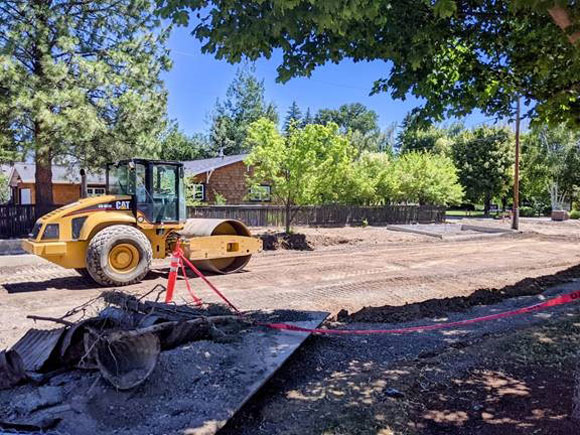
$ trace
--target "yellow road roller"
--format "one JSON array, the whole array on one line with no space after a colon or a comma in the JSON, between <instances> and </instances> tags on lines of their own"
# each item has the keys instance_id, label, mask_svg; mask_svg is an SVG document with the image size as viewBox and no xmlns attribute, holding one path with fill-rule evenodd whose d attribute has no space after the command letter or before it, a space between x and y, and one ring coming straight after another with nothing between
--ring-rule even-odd
<instances>
[{"instance_id":1,"label":"yellow road roller","mask_svg":"<svg viewBox=\"0 0 580 435\"><path fill-rule=\"evenodd\" d=\"M185 254L199 269L222 274L239 271L249 262L251 255L262 250L262 241L251 236L249 230L242 222L224 219L186 219L186 211L183 164L177 162L141 159L129 159L108 165L106 171L107 195L85 198L57 209L39 218L28 239L23 241L24 250L48 260L65 268L74 268L82 275L106 286L121 286L139 282L150 270L152 259L163 259L169 255L178 240Z\"/></svg>"}]
</instances>

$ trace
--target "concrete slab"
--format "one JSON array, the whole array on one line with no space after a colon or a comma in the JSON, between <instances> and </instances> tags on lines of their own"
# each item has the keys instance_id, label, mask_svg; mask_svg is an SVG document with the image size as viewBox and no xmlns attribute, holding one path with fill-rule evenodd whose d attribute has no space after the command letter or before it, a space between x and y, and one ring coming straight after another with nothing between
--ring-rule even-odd
<instances>
[{"instance_id":1,"label":"concrete slab","mask_svg":"<svg viewBox=\"0 0 580 435\"><path fill-rule=\"evenodd\" d=\"M516 231L482 226L450 223L445 223L441 224L422 224L400 225L387 225L387 229L393 231L398 231L418 234L448 240L461 240L484 237L499 236L515 232Z\"/></svg>"},{"instance_id":2,"label":"concrete slab","mask_svg":"<svg viewBox=\"0 0 580 435\"><path fill-rule=\"evenodd\" d=\"M118 391L105 381L95 381L98 375L77 371L64 374L52 379L51 384L60 386L63 390L64 401L60 407L66 411L55 416L62 419L55 429L58 433L79 435L119 433L134 435L148 433L203 435L214 434L259 390L307 338L309 334L275 330L263 327L252 327L238 334L231 342L199 341L161 353L155 370L143 384L131 390ZM260 313L256 318L261 321L284 322L308 328L318 327L327 316L327 312L285 311L280 313ZM2 409L8 411L36 388L31 385L26 385L7 391L0 391L0 420L4 417ZM34 419L34 415L27 415L26 420Z\"/></svg>"}]
</instances>

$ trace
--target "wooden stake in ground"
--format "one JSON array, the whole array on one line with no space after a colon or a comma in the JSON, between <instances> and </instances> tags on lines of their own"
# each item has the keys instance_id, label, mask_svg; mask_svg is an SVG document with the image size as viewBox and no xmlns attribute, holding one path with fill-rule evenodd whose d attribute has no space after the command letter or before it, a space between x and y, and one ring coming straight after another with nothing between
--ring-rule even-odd
<instances>
[{"instance_id":1,"label":"wooden stake in ground","mask_svg":"<svg viewBox=\"0 0 580 435\"><path fill-rule=\"evenodd\" d=\"M516 102L516 109L515 132L515 156L514 171L513 202L512 225L512 229L519 230L519 164L520 142L520 98L518 95Z\"/></svg>"}]
</instances>

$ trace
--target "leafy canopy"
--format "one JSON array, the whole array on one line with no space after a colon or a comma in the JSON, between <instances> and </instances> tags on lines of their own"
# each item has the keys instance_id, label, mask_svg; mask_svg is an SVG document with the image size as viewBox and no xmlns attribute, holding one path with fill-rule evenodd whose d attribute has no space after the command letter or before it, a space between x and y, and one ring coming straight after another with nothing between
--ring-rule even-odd
<instances>
[{"instance_id":1,"label":"leafy canopy","mask_svg":"<svg viewBox=\"0 0 580 435\"><path fill-rule=\"evenodd\" d=\"M459 172L459 180L465 189L466 199L473 203L485 202L485 212L489 210L490 201L495 197L507 194L511 184L514 158L512 148L513 140L511 132L505 128L480 127L470 131L466 131L457 137L452 149L453 158Z\"/></svg>"},{"instance_id":2,"label":"leafy canopy","mask_svg":"<svg viewBox=\"0 0 580 435\"><path fill-rule=\"evenodd\" d=\"M393 180L393 190L392 201L398 203L402 202L423 204L450 205L460 203L463 197L463 190L458 178L457 170L451 158L441 155L424 152L410 152L400 156L395 163L392 174Z\"/></svg>"},{"instance_id":3,"label":"leafy canopy","mask_svg":"<svg viewBox=\"0 0 580 435\"><path fill-rule=\"evenodd\" d=\"M580 186L580 133L572 131L561 125L553 127L542 126L533 128L522 137L522 177L521 188L523 199L537 208L542 208L550 205L550 199L549 190L550 186L557 185L560 193L568 200L577 199Z\"/></svg>"},{"instance_id":4,"label":"leafy canopy","mask_svg":"<svg viewBox=\"0 0 580 435\"><path fill-rule=\"evenodd\" d=\"M201 133L197 133L189 136L180 130L176 121L172 121L162 135L160 139L161 145L159 154L159 158L166 160L186 161L207 158L211 157L209 153L209 143L207 137Z\"/></svg>"},{"instance_id":5,"label":"leafy canopy","mask_svg":"<svg viewBox=\"0 0 580 435\"><path fill-rule=\"evenodd\" d=\"M378 77L373 92L389 92L395 98L402 99L411 94L426 101L420 108L421 118L433 121L452 116L461 117L477 109L490 116L514 116L514 96L521 95L528 104L530 117L551 123L563 122L580 128L580 50L568 40L568 34L580 24L580 4L573 0L563 0L557 3L574 24L565 32L558 27L548 13L554 7L554 2L526 0L412 0L402 1L380 0L323 1L301 0L244 1L216 0L158 0L162 16L171 18L178 24L187 25L193 11L199 16L192 34L202 42L202 51L232 62L239 62L245 57L253 60L263 57L270 58L277 49L284 55L278 69L279 80L285 81L298 76L309 76L316 67L330 62L337 63L344 59L359 61L386 61L393 65L389 71L385 66L385 77Z\"/></svg>"},{"instance_id":6,"label":"leafy canopy","mask_svg":"<svg viewBox=\"0 0 580 435\"><path fill-rule=\"evenodd\" d=\"M341 198L341 189L344 184L344 173L348 170L356 152L346 137L340 134L335 124L324 125L310 124L301 129L292 126L286 136L281 135L273 122L267 119L261 119L251 125L248 131L247 147L252 150L245 163L254 167L254 174L249 180L250 184L258 185L266 182L273 184L272 195L276 201L285 205L305 205L338 202Z\"/></svg>"}]
</instances>

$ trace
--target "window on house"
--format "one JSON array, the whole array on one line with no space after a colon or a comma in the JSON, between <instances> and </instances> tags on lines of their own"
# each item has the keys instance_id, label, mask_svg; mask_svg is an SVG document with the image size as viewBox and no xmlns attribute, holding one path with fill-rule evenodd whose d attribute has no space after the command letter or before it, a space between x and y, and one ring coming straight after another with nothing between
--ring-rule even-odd
<instances>
[{"instance_id":1,"label":"window on house","mask_svg":"<svg viewBox=\"0 0 580 435\"><path fill-rule=\"evenodd\" d=\"M192 196L195 201L205 201L206 197L205 196L205 184L201 183L191 184L192 194Z\"/></svg>"},{"instance_id":2,"label":"window on house","mask_svg":"<svg viewBox=\"0 0 580 435\"><path fill-rule=\"evenodd\" d=\"M259 185L257 186L253 186L250 190L249 197L250 201L257 202L271 202L271 186L267 185Z\"/></svg>"},{"instance_id":3,"label":"window on house","mask_svg":"<svg viewBox=\"0 0 580 435\"><path fill-rule=\"evenodd\" d=\"M20 204L25 205L31 204L31 190L32 189L26 188L20 190Z\"/></svg>"},{"instance_id":4,"label":"window on house","mask_svg":"<svg viewBox=\"0 0 580 435\"><path fill-rule=\"evenodd\" d=\"M106 191L107 190L103 187L87 187L87 194L89 197L96 196L105 195Z\"/></svg>"}]
</instances>

